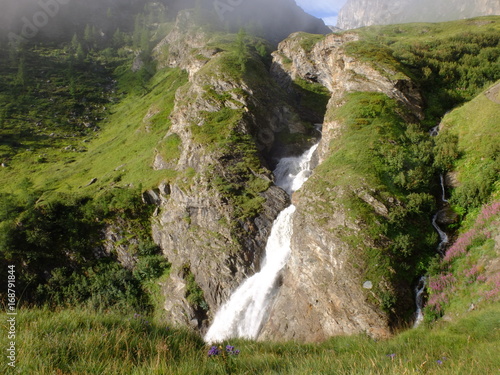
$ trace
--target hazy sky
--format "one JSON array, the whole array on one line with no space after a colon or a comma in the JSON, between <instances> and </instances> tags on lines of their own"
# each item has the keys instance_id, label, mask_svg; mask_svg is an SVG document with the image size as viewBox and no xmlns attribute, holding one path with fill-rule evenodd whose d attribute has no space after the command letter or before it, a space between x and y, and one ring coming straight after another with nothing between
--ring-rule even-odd
<instances>
[{"instance_id":1,"label":"hazy sky","mask_svg":"<svg viewBox=\"0 0 500 375\"><path fill-rule=\"evenodd\" d=\"M303 8L306 12L324 20L327 25L336 25L337 21L337 17L338 13L341 8L348 0L296 0L297 5Z\"/></svg>"}]
</instances>

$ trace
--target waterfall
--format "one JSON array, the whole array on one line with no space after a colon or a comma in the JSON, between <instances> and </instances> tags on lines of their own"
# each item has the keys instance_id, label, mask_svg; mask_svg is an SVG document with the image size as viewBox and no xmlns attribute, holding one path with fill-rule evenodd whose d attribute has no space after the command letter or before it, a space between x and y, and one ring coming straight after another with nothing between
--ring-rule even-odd
<instances>
[{"instance_id":1,"label":"waterfall","mask_svg":"<svg viewBox=\"0 0 500 375\"><path fill-rule=\"evenodd\" d=\"M442 193L442 202L446 203L449 201L446 199L445 186L444 182L444 178L443 174L440 174L440 181Z\"/></svg>"},{"instance_id":2,"label":"waterfall","mask_svg":"<svg viewBox=\"0 0 500 375\"><path fill-rule=\"evenodd\" d=\"M416 319L414 324L414 328L418 327L422 322L424 318L423 311L424 298L426 287L426 276L422 276L419 281L415 289L416 313ZM449 241L447 234L438 226L437 221L439 215L439 210L433 217L432 224L435 229L438 233L440 238L440 242L438 245L437 250L440 255L444 256L444 250ZM444 204L448 203L446 196L444 177L441 172L440 177L441 192L442 194L441 199ZM438 136L440 125L432 128L429 132L430 136L434 137Z\"/></svg>"},{"instance_id":3,"label":"waterfall","mask_svg":"<svg viewBox=\"0 0 500 375\"><path fill-rule=\"evenodd\" d=\"M438 135L439 133L439 125L434 127L429 131L430 136L434 137Z\"/></svg>"},{"instance_id":4,"label":"waterfall","mask_svg":"<svg viewBox=\"0 0 500 375\"><path fill-rule=\"evenodd\" d=\"M231 338L239 338L256 339L269 313L271 305L278 291L278 275L285 265L291 252L292 220L296 207L292 205L281 212L273 224L270 236L266 245L265 256L261 270L240 285L225 304L221 307L215 316L214 320L205 337L205 341L209 343L219 342ZM314 152L318 146L317 144L299 157L288 157L281 159L274 171L277 185L281 187L290 194L299 189L311 174L310 162Z\"/></svg>"},{"instance_id":5,"label":"waterfall","mask_svg":"<svg viewBox=\"0 0 500 375\"><path fill-rule=\"evenodd\" d=\"M416 297L416 319L414 324L414 328L418 327L423 321L424 317L423 313L424 297L425 292L426 288L426 284L427 280L425 276L424 276L420 278L418 283L415 289Z\"/></svg>"}]
</instances>

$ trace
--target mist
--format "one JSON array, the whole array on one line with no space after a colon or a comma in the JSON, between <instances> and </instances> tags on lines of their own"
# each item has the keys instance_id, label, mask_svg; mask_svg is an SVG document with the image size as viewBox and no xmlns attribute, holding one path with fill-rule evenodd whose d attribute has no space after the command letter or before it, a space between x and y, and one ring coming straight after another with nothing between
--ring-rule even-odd
<instances>
[{"instance_id":1,"label":"mist","mask_svg":"<svg viewBox=\"0 0 500 375\"><path fill-rule=\"evenodd\" d=\"M258 34L274 42L278 42L293 32L300 31L315 33L329 33L323 21L306 13L291 0L159 0L155 2L144 0L0 0L0 33L3 37L31 39L41 38L68 39L76 32L81 31L88 24L94 25L105 34L111 32L118 27L123 31L129 31L133 28L135 15L141 12L147 4L155 3L165 7L168 19L173 20L181 9L202 8L211 15L211 21L215 27L229 31L235 31L242 27L253 33Z\"/></svg>"}]
</instances>

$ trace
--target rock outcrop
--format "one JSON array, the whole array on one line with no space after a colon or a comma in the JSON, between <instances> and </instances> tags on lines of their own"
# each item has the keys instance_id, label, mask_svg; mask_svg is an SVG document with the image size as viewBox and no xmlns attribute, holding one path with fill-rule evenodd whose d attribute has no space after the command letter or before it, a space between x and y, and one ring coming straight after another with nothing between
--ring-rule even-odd
<instances>
[{"instance_id":1,"label":"rock outcrop","mask_svg":"<svg viewBox=\"0 0 500 375\"><path fill-rule=\"evenodd\" d=\"M263 156L270 158L275 140L275 133L286 129L292 132L305 132L305 128L296 114L281 98L284 94L269 77L258 55L249 57L252 68L260 70L255 80L255 74L242 74L233 62L230 52L206 46L217 44L209 36L190 22L193 13L181 11L176 27L157 49L158 63L173 67L179 67L189 72L189 82L178 90L171 118L172 126L164 138L175 137L179 140L179 156L173 160L164 160L159 153L154 164L155 168L173 170L177 178L159 187L160 204L153 222L153 237L172 266L171 276L164 289L169 320L182 325L189 324L203 330L207 319L242 281L257 270L273 222L279 212L289 204L289 198L285 192L273 185L273 177ZM195 306L188 301L189 287L186 277L191 273L204 296L203 306ZM193 60L193 55L204 57Z\"/></svg>"},{"instance_id":2,"label":"rock outcrop","mask_svg":"<svg viewBox=\"0 0 500 375\"><path fill-rule=\"evenodd\" d=\"M411 0L349 0L340 11L337 26L342 29L352 29L365 26L415 22L437 22L448 21L487 15L496 15L500 14L500 2L493 0L427 0L423 1Z\"/></svg>"},{"instance_id":3,"label":"rock outcrop","mask_svg":"<svg viewBox=\"0 0 500 375\"><path fill-rule=\"evenodd\" d=\"M381 199L379 192L366 181L358 181L359 188L338 185L333 181L326 181L318 171L292 199L297 208L294 219L291 257L282 275L282 284L268 321L260 335L261 339L312 341L319 341L335 335L362 333L379 338L391 335L391 320L388 313L381 308L380 298L372 289L392 291L397 287L384 278L376 282L365 279L365 257L360 254L361 249L380 247L375 237L367 233L363 221L352 216L344 202L354 196L363 202L374 215L382 219L388 216L391 206L399 204L395 198ZM323 138L318 149L317 161L321 165L331 154L330 143L342 137L344 125L330 114L342 104L345 94L358 91L382 93L406 106L408 120L422 118L422 99L413 82L394 67L384 66L363 61L346 53L345 48L347 44L357 40L358 36L354 34L329 35L309 49L304 48L307 35L295 34L281 43L274 57L273 73L282 87L290 89L290 82L298 78L320 83L329 89L332 95L323 128ZM315 188L318 184L324 187L326 194ZM348 238L357 238L360 242L356 245ZM412 304L411 298L403 303Z\"/></svg>"},{"instance_id":4,"label":"rock outcrop","mask_svg":"<svg viewBox=\"0 0 500 375\"><path fill-rule=\"evenodd\" d=\"M294 33L280 44L278 50L273 54L274 62L272 69L272 73L279 84L285 89L290 91L292 82L299 78L319 83L328 89L332 95L328 108L330 111L341 105L344 95L349 92L382 92L404 104L410 110L408 120L423 118L423 100L415 84L405 75L390 66L366 62L347 54L345 50L346 44L360 40L357 33L333 34L328 35L318 42L310 50L304 49L304 42L311 36L303 33ZM327 113L323 127L323 136L318 151L318 163L323 162L328 154L328 146L332 140L339 135L341 125Z\"/></svg>"}]
</instances>

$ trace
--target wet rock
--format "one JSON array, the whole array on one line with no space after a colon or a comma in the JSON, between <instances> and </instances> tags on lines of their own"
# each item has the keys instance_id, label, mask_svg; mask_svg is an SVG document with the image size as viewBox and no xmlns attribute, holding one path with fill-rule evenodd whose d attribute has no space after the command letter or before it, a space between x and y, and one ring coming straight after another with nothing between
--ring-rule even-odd
<instances>
[{"instance_id":1,"label":"wet rock","mask_svg":"<svg viewBox=\"0 0 500 375\"><path fill-rule=\"evenodd\" d=\"M159 206L161 203L160 193L160 189L152 189L146 191L142 193L142 202L146 204Z\"/></svg>"}]
</instances>

